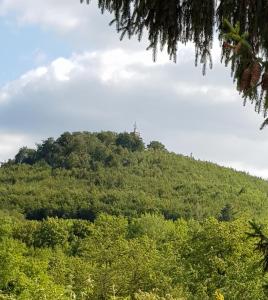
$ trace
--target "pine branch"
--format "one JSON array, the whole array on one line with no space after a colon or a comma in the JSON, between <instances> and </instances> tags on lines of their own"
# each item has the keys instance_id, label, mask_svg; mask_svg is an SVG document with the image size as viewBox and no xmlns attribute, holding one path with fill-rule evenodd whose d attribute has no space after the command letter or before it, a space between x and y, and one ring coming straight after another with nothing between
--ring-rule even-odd
<instances>
[{"instance_id":1,"label":"pine branch","mask_svg":"<svg viewBox=\"0 0 268 300\"><path fill-rule=\"evenodd\" d=\"M251 238L258 239L257 243L255 244L256 246L255 250L260 252L261 253L262 253L263 258L261 261L265 273L266 272L268 271L268 240L267 236L263 233L263 225L261 225L254 222L256 221L250 221L249 223L253 231L254 232L247 233L248 237Z\"/></svg>"}]
</instances>

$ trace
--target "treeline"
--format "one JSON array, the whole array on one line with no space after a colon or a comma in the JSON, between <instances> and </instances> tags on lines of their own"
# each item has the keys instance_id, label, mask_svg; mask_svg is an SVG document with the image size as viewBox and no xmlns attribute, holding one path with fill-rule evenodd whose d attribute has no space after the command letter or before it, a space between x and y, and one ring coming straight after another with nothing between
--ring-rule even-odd
<instances>
[{"instance_id":1,"label":"treeline","mask_svg":"<svg viewBox=\"0 0 268 300\"><path fill-rule=\"evenodd\" d=\"M264 219L268 212L268 182L231 169L223 168L211 163L198 161L184 156L168 152L160 142L153 141L146 148L141 138L133 133L124 133L118 134L111 132L89 133L65 133L55 140L51 138L46 140L35 149L22 148L15 157L0 168L0 209L20 211L27 219L40 220L50 217L83 219L94 221L100 212L118 216L125 216L129 218L137 217L145 213L153 213L162 214L166 219L175 220L180 218L201 220L211 216L218 218L231 207L232 214L231 218L245 216Z\"/></svg>"},{"instance_id":2,"label":"treeline","mask_svg":"<svg viewBox=\"0 0 268 300\"><path fill-rule=\"evenodd\" d=\"M245 220L241 219L231 222L220 222L213 218L208 219L201 222L180 220L174 221L165 220L163 216L148 214L131 219L100 214L94 223L80 220L67 220L52 218L42 221L27 221L18 215L1 213L0 224L0 299L37 300L41 299L52 300L82 299L125 300L145 300L200 299L204 300L215 299L267 299L265 283L258 253L254 251L254 241L248 239L245 233L250 230Z\"/></svg>"},{"instance_id":3,"label":"treeline","mask_svg":"<svg viewBox=\"0 0 268 300\"><path fill-rule=\"evenodd\" d=\"M42 143L37 145L37 149L30 149L26 147L21 148L14 160L9 161L9 163L22 164L24 163L32 165L38 162L43 162L54 168L64 168L68 169L75 168L89 168L95 170L100 165L107 167L116 166L120 163L124 165L128 165L128 156L129 152L141 151L145 149L145 146L141 138L136 133L127 133L127 132L118 134L113 132L102 132L98 133L82 132L71 133L67 132L63 134L56 140L49 138ZM148 149L163 150L166 148L161 143L154 141L147 146Z\"/></svg>"}]
</instances>

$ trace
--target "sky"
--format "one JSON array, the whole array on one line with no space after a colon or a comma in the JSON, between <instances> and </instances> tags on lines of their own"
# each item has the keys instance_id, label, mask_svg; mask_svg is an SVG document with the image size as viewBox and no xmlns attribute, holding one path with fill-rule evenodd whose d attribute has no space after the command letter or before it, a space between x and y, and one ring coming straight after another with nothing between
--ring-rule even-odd
<instances>
[{"instance_id":1,"label":"sky","mask_svg":"<svg viewBox=\"0 0 268 300\"><path fill-rule=\"evenodd\" d=\"M197 159L210 161L268 179L268 162L265 158L268 151L268 128L260 131L259 127L263 120L261 116L257 115L251 105L243 106L241 97L236 90L230 75L230 70L220 63L220 49L216 39L213 51L213 68L203 77L201 66L194 67L194 45L179 45L178 60L176 64L170 61L165 52L159 53L156 64L152 60L152 52L146 51L147 43L146 38L139 43L136 39L120 41L115 28L108 25L112 18L109 14L102 15L93 0L89 6L81 5L79 0L0 0L0 33L2 40L0 60L0 162L12 158L22 146L32 147L49 137L57 138L62 132L111 130L117 132L132 131L135 121L145 142L158 139L171 151L185 155L192 155Z\"/></svg>"}]
</instances>

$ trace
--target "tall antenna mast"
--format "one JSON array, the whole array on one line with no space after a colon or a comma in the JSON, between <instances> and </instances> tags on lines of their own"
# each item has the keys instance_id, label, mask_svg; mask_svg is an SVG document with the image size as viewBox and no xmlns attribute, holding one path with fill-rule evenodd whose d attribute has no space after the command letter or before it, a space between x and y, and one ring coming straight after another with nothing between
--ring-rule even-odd
<instances>
[{"instance_id":1,"label":"tall antenna mast","mask_svg":"<svg viewBox=\"0 0 268 300\"><path fill-rule=\"evenodd\" d=\"M134 134L138 133L137 132L137 124L135 120L134 127Z\"/></svg>"},{"instance_id":2,"label":"tall antenna mast","mask_svg":"<svg viewBox=\"0 0 268 300\"><path fill-rule=\"evenodd\" d=\"M139 137L140 137L140 133L138 131L136 120L134 124L134 129L133 134Z\"/></svg>"}]
</instances>

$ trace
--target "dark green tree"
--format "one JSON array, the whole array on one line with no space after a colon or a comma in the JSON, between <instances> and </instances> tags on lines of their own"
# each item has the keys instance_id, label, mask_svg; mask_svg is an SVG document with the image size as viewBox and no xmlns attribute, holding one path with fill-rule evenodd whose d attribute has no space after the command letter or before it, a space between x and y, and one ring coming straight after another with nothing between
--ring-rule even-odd
<instances>
[{"instance_id":1,"label":"dark green tree","mask_svg":"<svg viewBox=\"0 0 268 300\"><path fill-rule=\"evenodd\" d=\"M37 160L42 160L46 161L49 165L54 166L55 166L55 162L56 144L54 140L54 138L48 138L47 140L43 141L43 143L38 145L37 148L37 152L36 154Z\"/></svg>"},{"instance_id":2,"label":"dark green tree","mask_svg":"<svg viewBox=\"0 0 268 300\"><path fill-rule=\"evenodd\" d=\"M183 43L192 42L196 45L196 56L201 58L201 63L207 63L205 58L209 58L209 53L213 45L214 29L218 29L220 41L224 40L222 34L225 30L223 23L223 19L227 19L233 24L240 23L241 32L247 31L249 36L248 39L251 45L253 45L256 52L263 51L267 58L268 53L268 38L267 34L268 28L267 20L268 12L268 5L266 0L222 0L218 1L214 0L195 1L187 0L182 1L174 0L165 1L157 0L98 0L98 5L102 12L108 11L115 16L111 24L115 23L117 31L121 34L122 39L126 34L129 38L136 35L141 39L144 31L148 31L149 48L153 48L154 54L156 54L158 45L162 49L166 46L169 55L175 60L177 55L177 46L179 42ZM89 4L91 0L80 0L80 2Z\"/></svg>"},{"instance_id":3,"label":"dark green tree","mask_svg":"<svg viewBox=\"0 0 268 300\"><path fill-rule=\"evenodd\" d=\"M124 148L126 148L131 151L140 151L144 150L144 145L143 141L139 136L134 133L129 133L125 132L119 134L116 140L116 144L117 146L121 146Z\"/></svg>"},{"instance_id":4,"label":"dark green tree","mask_svg":"<svg viewBox=\"0 0 268 300\"><path fill-rule=\"evenodd\" d=\"M96 134L97 138L103 143L108 146L109 145L114 145L115 143L116 137L117 139L117 134L113 132L109 131L103 131L101 132Z\"/></svg>"},{"instance_id":5,"label":"dark green tree","mask_svg":"<svg viewBox=\"0 0 268 300\"><path fill-rule=\"evenodd\" d=\"M33 164L35 162L36 156L36 151L34 149L30 149L26 147L22 147L16 155L15 158L15 163L18 164L24 163L29 164Z\"/></svg>"},{"instance_id":6,"label":"dark green tree","mask_svg":"<svg viewBox=\"0 0 268 300\"><path fill-rule=\"evenodd\" d=\"M232 205L228 203L229 204L227 204L222 208L218 218L219 221L230 222L228 221L233 221L234 219L235 211L234 213Z\"/></svg>"},{"instance_id":7,"label":"dark green tree","mask_svg":"<svg viewBox=\"0 0 268 300\"><path fill-rule=\"evenodd\" d=\"M165 151L166 149L165 147L161 142L157 141L152 141L147 145L147 149L156 150Z\"/></svg>"},{"instance_id":8,"label":"dark green tree","mask_svg":"<svg viewBox=\"0 0 268 300\"><path fill-rule=\"evenodd\" d=\"M264 231L264 226L255 222L256 221L251 221L249 222L252 230L251 232L247 233L250 238L252 238L256 239L256 248L254 248L262 254L262 258L261 262L263 266L264 271L267 272L268 272L268 239L267 235Z\"/></svg>"}]
</instances>

